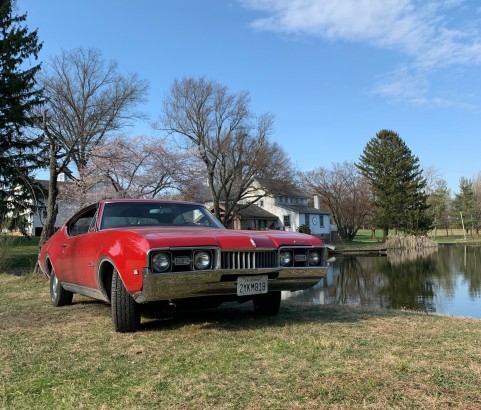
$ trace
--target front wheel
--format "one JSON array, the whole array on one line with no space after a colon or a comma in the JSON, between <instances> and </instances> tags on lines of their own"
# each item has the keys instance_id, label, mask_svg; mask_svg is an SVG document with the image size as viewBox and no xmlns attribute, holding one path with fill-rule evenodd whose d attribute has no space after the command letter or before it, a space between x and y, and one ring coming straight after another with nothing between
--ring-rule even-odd
<instances>
[{"instance_id":1,"label":"front wheel","mask_svg":"<svg viewBox=\"0 0 481 410\"><path fill-rule=\"evenodd\" d=\"M140 307L128 292L117 270L114 270L112 277L111 306L112 310L112 318L115 331L120 332L135 332L140 325Z\"/></svg>"},{"instance_id":2,"label":"front wheel","mask_svg":"<svg viewBox=\"0 0 481 410\"><path fill-rule=\"evenodd\" d=\"M73 293L64 289L59 281L53 268L52 269L50 275L50 300L52 305L56 307L64 306L71 304L73 297Z\"/></svg>"},{"instance_id":3,"label":"front wheel","mask_svg":"<svg viewBox=\"0 0 481 410\"><path fill-rule=\"evenodd\" d=\"M261 315L272 315L272 316L276 315L279 311L281 300L281 291L276 291L274 292L269 292L265 294L255 296L253 300L254 308L254 313Z\"/></svg>"}]
</instances>

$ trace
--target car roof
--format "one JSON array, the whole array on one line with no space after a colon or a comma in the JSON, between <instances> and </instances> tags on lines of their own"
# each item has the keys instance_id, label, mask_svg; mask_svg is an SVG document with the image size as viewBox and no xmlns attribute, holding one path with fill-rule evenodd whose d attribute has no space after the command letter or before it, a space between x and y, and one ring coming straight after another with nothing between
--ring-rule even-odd
<instances>
[{"instance_id":1,"label":"car roof","mask_svg":"<svg viewBox=\"0 0 481 410\"><path fill-rule=\"evenodd\" d=\"M135 202L144 203L174 203L189 204L202 205L195 202L177 200L169 199L146 199L120 198L115 198L111 199L105 199L100 202L107 203L113 203L122 202L137 203Z\"/></svg>"}]
</instances>

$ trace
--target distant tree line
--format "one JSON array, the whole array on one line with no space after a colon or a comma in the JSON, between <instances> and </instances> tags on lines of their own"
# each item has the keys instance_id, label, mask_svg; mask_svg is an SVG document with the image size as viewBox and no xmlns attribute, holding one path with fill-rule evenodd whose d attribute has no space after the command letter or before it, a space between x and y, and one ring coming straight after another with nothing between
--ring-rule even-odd
<instances>
[{"instance_id":1,"label":"distant tree line","mask_svg":"<svg viewBox=\"0 0 481 410\"><path fill-rule=\"evenodd\" d=\"M339 235L342 241L351 242L360 228L382 229L384 241L392 229L396 233L422 235L431 230L435 239L439 230L443 230L448 237L452 228L462 228L465 236L478 237L481 226L481 173L473 180L463 177L459 180L459 192L452 197L446 181L437 175L437 171L432 168L421 170L418 157L414 156L398 134L389 130L381 130L367 144L357 163L333 164L331 169L320 167L313 171L302 173L301 179L307 192L319 196L323 207L330 212L333 222L337 224Z\"/></svg>"},{"instance_id":2,"label":"distant tree line","mask_svg":"<svg viewBox=\"0 0 481 410\"><path fill-rule=\"evenodd\" d=\"M481 176L474 180L461 179L459 192L452 200L446 182L421 169L419 161L396 132L382 129L368 142L356 163L333 164L331 169L322 166L309 172L298 172L281 146L270 140L274 119L271 113L255 114L250 108L250 94L246 91L235 93L225 86L205 77L175 79L165 98L151 135L130 136L127 129L136 121L148 119L138 108L145 100L149 85L135 74L123 75L114 61L106 61L98 50L81 48L62 52L42 65L28 62L36 62L42 46L37 30L29 31L25 24L27 15L14 15L14 0L5 0L0 3L0 197L0 227L25 231L26 222L41 196L46 205L41 244L53 233L59 201L75 199L80 205L104 196L156 198L171 197L212 203L213 212L226 226L230 225L234 210L256 203L261 197L251 184L255 178L283 181L294 180L310 194L318 196L324 209L330 213L342 240L351 241L362 226L382 230L385 239L391 230L419 234L460 225L469 233L478 235L481 222ZM48 169L49 185L46 194L36 183L34 176L39 169ZM58 176L66 174L73 183L59 191Z\"/></svg>"},{"instance_id":3,"label":"distant tree line","mask_svg":"<svg viewBox=\"0 0 481 410\"><path fill-rule=\"evenodd\" d=\"M334 164L332 170L321 168L304 174L304 184L311 193L319 195L322 204L331 214L333 221L337 224L340 237L343 241L352 241L361 227L368 226L373 229L377 228L383 230L383 239L385 241L391 229L411 234L424 234L431 228L432 218L429 212L428 197L426 190L427 183L422 173L418 158L413 154L398 134L390 130L381 130L366 145L358 163Z\"/></svg>"}]
</instances>

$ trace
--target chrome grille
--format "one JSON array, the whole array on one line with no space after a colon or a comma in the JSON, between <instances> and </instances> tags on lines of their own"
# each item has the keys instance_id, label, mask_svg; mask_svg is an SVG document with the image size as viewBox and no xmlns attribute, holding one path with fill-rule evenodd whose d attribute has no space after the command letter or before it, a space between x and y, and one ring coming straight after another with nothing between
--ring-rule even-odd
<instances>
[{"instance_id":1,"label":"chrome grille","mask_svg":"<svg viewBox=\"0 0 481 410\"><path fill-rule=\"evenodd\" d=\"M277 251L225 251L221 253L221 269L250 269L273 268L278 266Z\"/></svg>"}]
</instances>

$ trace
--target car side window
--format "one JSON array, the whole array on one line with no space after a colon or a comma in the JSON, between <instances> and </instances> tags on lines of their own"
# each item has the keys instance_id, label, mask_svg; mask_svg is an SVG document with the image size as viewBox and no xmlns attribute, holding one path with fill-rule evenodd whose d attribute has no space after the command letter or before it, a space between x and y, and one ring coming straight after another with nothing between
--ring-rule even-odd
<instances>
[{"instance_id":1,"label":"car side window","mask_svg":"<svg viewBox=\"0 0 481 410\"><path fill-rule=\"evenodd\" d=\"M98 207L97 210L95 213L95 214L91 220L88 229L88 231L94 231L96 227L96 222L98 214Z\"/></svg>"},{"instance_id":2,"label":"car side window","mask_svg":"<svg viewBox=\"0 0 481 410\"><path fill-rule=\"evenodd\" d=\"M96 209L92 209L81 215L71 223L68 227L68 234L71 236L75 236L87 233L91 225L94 224L94 217L96 213Z\"/></svg>"}]
</instances>

